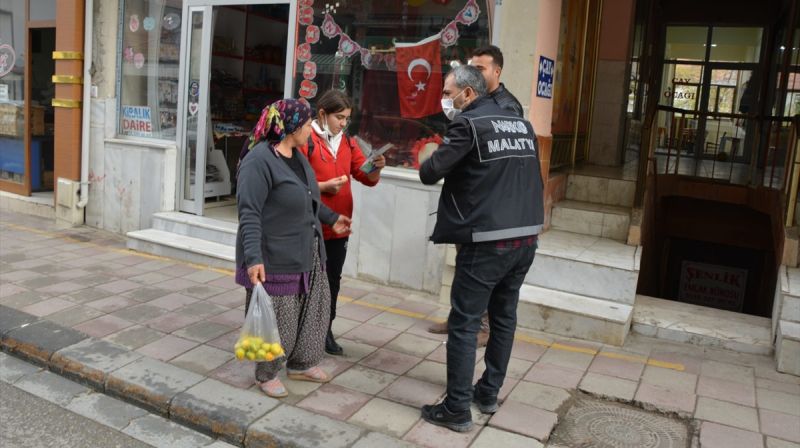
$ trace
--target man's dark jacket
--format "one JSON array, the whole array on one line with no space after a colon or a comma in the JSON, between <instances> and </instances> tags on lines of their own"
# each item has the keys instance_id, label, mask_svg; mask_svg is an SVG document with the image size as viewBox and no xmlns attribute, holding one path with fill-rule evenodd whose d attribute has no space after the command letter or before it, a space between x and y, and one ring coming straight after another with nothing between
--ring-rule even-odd
<instances>
[{"instance_id":1,"label":"man's dark jacket","mask_svg":"<svg viewBox=\"0 0 800 448\"><path fill-rule=\"evenodd\" d=\"M493 98L500 108L508 110L512 112L521 118L524 118L524 112L522 106L513 94L505 88L504 84L500 83L497 89L489 93L489 96Z\"/></svg>"},{"instance_id":2,"label":"man's dark jacket","mask_svg":"<svg viewBox=\"0 0 800 448\"><path fill-rule=\"evenodd\" d=\"M540 232L544 220L543 205L543 188L537 142L532 126L529 122L502 108L490 96L482 96L473 101L449 125L443 142L430 158L422 164L419 174L423 184L433 184L444 178L438 209L437 220L431 239L435 243L465 243L493 241L536 235Z\"/></svg>"}]
</instances>

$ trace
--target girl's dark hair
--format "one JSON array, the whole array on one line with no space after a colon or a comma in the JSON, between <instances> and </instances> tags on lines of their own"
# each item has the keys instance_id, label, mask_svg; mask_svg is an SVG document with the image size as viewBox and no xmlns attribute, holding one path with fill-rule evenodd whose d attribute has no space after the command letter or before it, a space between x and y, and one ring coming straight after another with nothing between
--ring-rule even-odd
<instances>
[{"instance_id":1,"label":"girl's dark hair","mask_svg":"<svg viewBox=\"0 0 800 448\"><path fill-rule=\"evenodd\" d=\"M325 92L317 101L315 108L318 112L321 108L326 114L331 114L340 112L346 109L353 109L353 103L351 99L341 91L334 89Z\"/></svg>"}]
</instances>

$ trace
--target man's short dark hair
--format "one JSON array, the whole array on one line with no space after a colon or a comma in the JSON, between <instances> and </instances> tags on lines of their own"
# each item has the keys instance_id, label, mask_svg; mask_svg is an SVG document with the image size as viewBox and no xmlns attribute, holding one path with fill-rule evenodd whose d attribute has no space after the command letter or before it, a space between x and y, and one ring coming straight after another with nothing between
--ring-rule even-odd
<instances>
[{"instance_id":1,"label":"man's short dark hair","mask_svg":"<svg viewBox=\"0 0 800 448\"><path fill-rule=\"evenodd\" d=\"M479 56L488 56L492 57L494 63L502 69L504 61L502 52L497 46L491 45L485 45L487 46L480 47L474 50L471 55L472 57Z\"/></svg>"},{"instance_id":2,"label":"man's short dark hair","mask_svg":"<svg viewBox=\"0 0 800 448\"><path fill-rule=\"evenodd\" d=\"M472 88L476 95L481 96L487 94L487 88L485 79L480 71L475 67L468 65L460 65L450 71L447 76L453 76L456 86L461 89L468 87Z\"/></svg>"}]
</instances>

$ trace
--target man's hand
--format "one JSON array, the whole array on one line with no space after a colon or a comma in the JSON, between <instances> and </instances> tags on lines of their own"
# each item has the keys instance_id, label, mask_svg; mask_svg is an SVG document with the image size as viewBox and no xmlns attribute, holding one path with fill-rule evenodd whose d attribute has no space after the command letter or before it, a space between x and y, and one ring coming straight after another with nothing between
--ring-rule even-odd
<instances>
[{"instance_id":1,"label":"man's hand","mask_svg":"<svg viewBox=\"0 0 800 448\"><path fill-rule=\"evenodd\" d=\"M248 268L247 272L250 280L253 285L264 282L266 279L264 264L258 264Z\"/></svg>"},{"instance_id":2,"label":"man's hand","mask_svg":"<svg viewBox=\"0 0 800 448\"><path fill-rule=\"evenodd\" d=\"M340 215L338 219L332 227L333 231L338 234L347 233L350 229L351 219L344 215Z\"/></svg>"},{"instance_id":3,"label":"man's hand","mask_svg":"<svg viewBox=\"0 0 800 448\"><path fill-rule=\"evenodd\" d=\"M321 192L324 193L334 195L338 193L341 188L348 180L348 175L343 175L338 177L334 178L318 183Z\"/></svg>"}]
</instances>

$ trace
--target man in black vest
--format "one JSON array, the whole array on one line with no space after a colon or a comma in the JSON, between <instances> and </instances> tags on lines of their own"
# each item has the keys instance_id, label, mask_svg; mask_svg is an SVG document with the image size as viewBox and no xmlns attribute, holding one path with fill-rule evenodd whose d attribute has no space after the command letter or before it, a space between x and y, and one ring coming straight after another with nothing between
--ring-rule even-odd
<instances>
[{"instance_id":1,"label":"man in black vest","mask_svg":"<svg viewBox=\"0 0 800 448\"><path fill-rule=\"evenodd\" d=\"M521 105L511 92L506 89L500 78L504 62L502 51L496 46L492 45L476 48L472 53L469 64L477 68L482 73L487 85L488 94L501 108L510 111L522 119L524 113ZM481 328L477 336L478 347L483 347L488 342L489 332L488 316L485 312L481 319ZM447 322L433 324L429 328L430 333L443 334L447 333Z\"/></svg>"},{"instance_id":2,"label":"man in black vest","mask_svg":"<svg viewBox=\"0 0 800 448\"><path fill-rule=\"evenodd\" d=\"M452 122L448 127L442 144L420 168L419 175L424 184L433 184L444 178L438 207L437 220L431 239L435 243L457 244L456 268L451 293L451 311L448 318L447 365L447 396L440 404L422 406L422 416L426 421L457 431L469 431L472 426L470 403L475 400L482 413L494 413L497 409L497 395L504 381L514 339L519 290L534 258L538 234L543 224L543 188L535 134L529 122L498 106L487 93L486 83L478 68L464 65L453 69L445 79L442 100L443 111ZM476 384L472 385L476 353L476 336L481 324L481 314L488 309L491 331L484 358L487 370Z\"/></svg>"}]
</instances>

